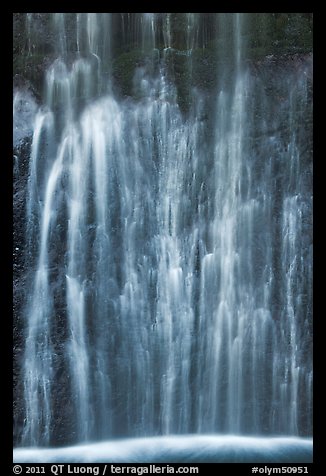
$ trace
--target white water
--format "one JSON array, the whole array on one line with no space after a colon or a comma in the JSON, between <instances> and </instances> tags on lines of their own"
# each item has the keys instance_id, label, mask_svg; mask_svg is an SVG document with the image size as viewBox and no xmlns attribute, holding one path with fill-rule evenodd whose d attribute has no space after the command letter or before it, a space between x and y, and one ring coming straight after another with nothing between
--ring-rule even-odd
<instances>
[{"instance_id":1,"label":"white water","mask_svg":"<svg viewBox=\"0 0 326 476\"><path fill-rule=\"evenodd\" d=\"M234 71L231 80L222 80L213 98L191 88L192 105L186 119L177 102L177 87L167 78L164 54L153 73L152 58L135 69L133 83L138 99L123 99L112 93L110 73L101 77L102 60L110 61L110 17L99 14L77 14L77 51L84 47L89 54L66 65L67 43L64 33L65 14L55 14L55 24L61 39L58 49L61 55L47 71L45 104L36 115L30 165L27 211L27 253L32 257L30 293L26 307L25 356L22 368L24 387L23 446L52 445L60 432L67 431L69 441L79 442L123 436L142 436L196 433L271 434L299 435L302 415L309 420L312 386L311 359L303 360L304 328L310 327L298 301L309 289L311 267L308 256L303 264L302 219L311 197L302 191L302 167L294 115L307 94L304 74L284 85L287 106L278 105L278 114L274 114L275 103L264 93L264 86L242 66L242 15L231 17ZM136 32L143 50L154 51L157 26L155 14L139 14ZM192 71L191 49L196 46L197 14L187 14L187 68ZM165 48L171 48L170 14L163 19ZM275 162L281 160L283 178L276 189ZM17 450L14 459L36 457L36 453ZM278 132L284 120L291 131L284 140ZM257 146L256 129L277 131L263 135ZM202 119L212 102L214 112L209 122ZM52 462L52 450L44 455ZM258 122L257 109L263 113Z\"/></svg>"},{"instance_id":2,"label":"white water","mask_svg":"<svg viewBox=\"0 0 326 476\"><path fill-rule=\"evenodd\" d=\"M281 463L303 463L312 462L312 439L305 439L284 437L280 438L263 438L245 437L230 435L189 435L185 436L156 437L107 441L94 444L52 449L27 449L23 448L14 450L14 463L58 463L99 463L188 463L192 462L217 463L262 463L266 462Z\"/></svg>"}]
</instances>

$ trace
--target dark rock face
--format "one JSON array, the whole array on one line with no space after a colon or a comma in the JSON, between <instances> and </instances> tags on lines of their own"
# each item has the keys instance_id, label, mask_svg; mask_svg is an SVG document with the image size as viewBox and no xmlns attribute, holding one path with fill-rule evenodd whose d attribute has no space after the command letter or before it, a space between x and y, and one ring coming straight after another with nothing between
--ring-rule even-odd
<instances>
[{"instance_id":1,"label":"dark rock face","mask_svg":"<svg viewBox=\"0 0 326 476\"><path fill-rule=\"evenodd\" d=\"M21 374L24 346L24 335L25 323L24 314L29 288L27 271L29 264L29 258L26 254L26 210L31 149L35 117L37 106L32 86L24 81L23 84L15 82L19 89L14 89L13 120L13 216L13 318L14 347L13 352L14 360L13 364L14 372L13 378L14 388L14 413L15 417L14 434L15 440L21 432L23 417L21 413L22 407L17 404L21 399L23 392Z\"/></svg>"},{"instance_id":2,"label":"dark rock face","mask_svg":"<svg viewBox=\"0 0 326 476\"><path fill-rule=\"evenodd\" d=\"M23 357L24 347L24 331L25 327L24 318L24 307L27 297L26 293L28 288L27 283L25 255L26 243L26 209L27 187L31 146L31 138L24 138L21 142L19 146L14 149L14 156L15 170L13 188L13 209L14 213L13 232L13 323L14 345L13 354L14 358L13 367L14 371L13 378L14 387L13 392L15 423L14 428L17 434L14 433L14 441L20 435L22 426L22 406L17 403L22 401L20 400L23 393L22 384L22 379L20 372Z\"/></svg>"}]
</instances>

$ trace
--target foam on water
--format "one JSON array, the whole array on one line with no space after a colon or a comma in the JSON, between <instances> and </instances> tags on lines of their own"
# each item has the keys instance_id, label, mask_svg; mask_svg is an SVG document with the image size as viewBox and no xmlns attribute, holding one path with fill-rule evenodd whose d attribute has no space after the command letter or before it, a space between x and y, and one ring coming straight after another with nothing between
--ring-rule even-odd
<instances>
[{"instance_id":1,"label":"foam on water","mask_svg":"<svg viewBox=\"0 0 326 476\"><path fill-rule=\"evenodd\" d=\"M60 448L43 449L39 448L18 448L14 450L14 463L93 463L97 462L128 463L168 463L199 462L233 463L237 462L256 463L272 462L277 463L305 463L312 462L312 439L292 437L267 437L261 438L230 435L181 435L177 436L144 438L114 440L97 443Z\"/></svg>"}]
</instances>

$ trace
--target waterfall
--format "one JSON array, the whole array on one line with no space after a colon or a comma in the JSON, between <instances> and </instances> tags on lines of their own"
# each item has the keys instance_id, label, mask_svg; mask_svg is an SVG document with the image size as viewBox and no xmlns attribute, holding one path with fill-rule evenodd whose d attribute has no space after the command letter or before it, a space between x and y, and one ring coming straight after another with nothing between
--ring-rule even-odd
<instances>
[{"instance_id":1,"label":"waterfall","mask_svg":"<svg viewBox=\"0 0 326 476\"><path fill-rule=\"evenodd\" d=\"M273 75L273 58L256 61L247 59L252 14L210 14L138 13L133 14L55 13L48 20L55 43L51 64L44 71L44 98L33 118L25 210L25 299L21 307L23 348L19 377L17 446L53 446L125 437L189 434L281 435L310 436L312 431L311 228L311 165L303 119L310 114L311 58L305 58L297 69L284 65ZM213 81L205 88L197 84L205 59L208 50L214 70ZM33 32L34 14L27 14L28 33ZM15 95L14 111L21 95Z\"/></svg>"}]
</instances>

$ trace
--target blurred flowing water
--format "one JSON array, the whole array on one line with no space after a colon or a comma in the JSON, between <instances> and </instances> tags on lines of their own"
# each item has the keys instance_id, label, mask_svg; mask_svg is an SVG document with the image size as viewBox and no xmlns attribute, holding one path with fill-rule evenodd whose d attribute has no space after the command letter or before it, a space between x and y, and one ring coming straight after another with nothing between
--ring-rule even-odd
<instances>
[{"instance_id":1,"label":"blurred flowing water","mask_svg":"<svg viewBox=\"0 0 326 476\"><path fill-rule=\"evenodd\" d=\"M33 135L29 164L26 216L27 295L23 313L24 355L21 363L20 446L43 446L126 437L197 433L311 436L312 386L311 313L312 258L311 253L311 163L303 151L304 117L310 110L307 82L312 67L309 59L290 75L280 72L275 80L280 95L268 95L269 84L245 62L247 14L214 14L219 36L216 47L216 87L210 95L193 86L193 51L206 47L205 30L200 14L183 14L183 49L176 50L172 14L120 14L120 45L133 41L142 52L144 60L134 66L131 97L123 96L112 78L113 58L112 14L84 13L74 14L76 38L73 43L66 30L67 13L53 13L53 30L58 33L56 60L46 69L44 101L33 117ZM182 86L189 105L186 113L180 105L180 90L169 71L171 59L180 56L188 81ZM33 24L33 14L28 15L29 26Z\"/></svg>"}]
</instances>

